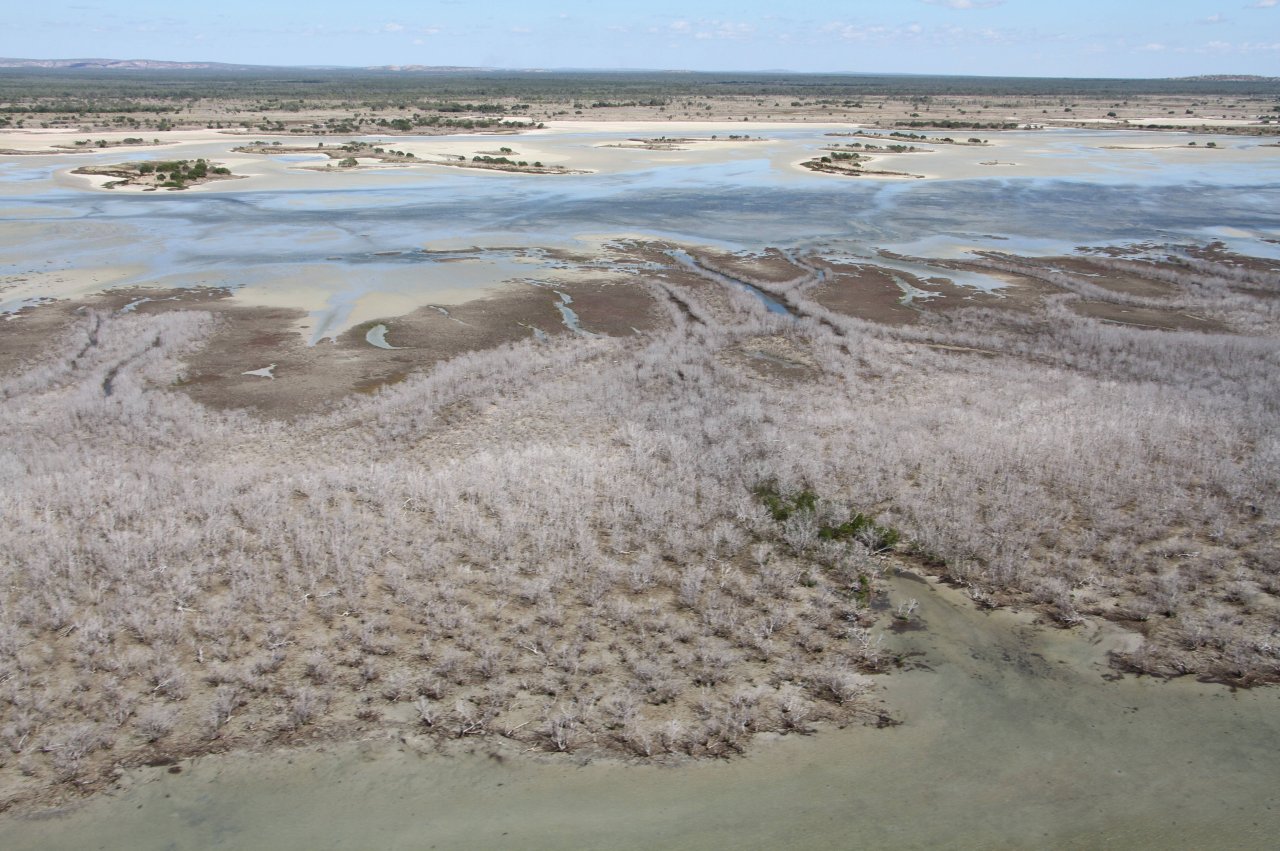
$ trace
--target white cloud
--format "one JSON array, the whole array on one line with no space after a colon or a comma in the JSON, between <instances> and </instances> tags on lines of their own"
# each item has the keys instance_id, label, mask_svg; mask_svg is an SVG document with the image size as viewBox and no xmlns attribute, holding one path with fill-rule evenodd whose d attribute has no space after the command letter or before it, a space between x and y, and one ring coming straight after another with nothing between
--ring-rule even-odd
<instances>
[{"instance_id":1,"label":"white cloud","mask_svg":"<svg viewBox=\"0 0 1280 851\"><path fill-rule=\"evenodd\" d=\"M927 27L915 22L899 26L860 25L836 21L824 24L820 29L821 34L843 40L863 43L892 44L908 41L943 46L971 45L976 43L997 44L1010 44L1040 42L1047 37L1031 31L1005 30L988 27L973 28L949 24L941 26Z\"/></svg>"},{"instance_id":2,"label":"white cloud","mask_svg":"<svg viewBox=\"0 0 1280 851\"><path fill-rule=\"evenodd\" d=\"M942 6L951 9L960 10L972 10L989 8L1002 5L1005 0L922 0L920 1L930 5ZM1269 0L1274 4L1275 0Z\"/></svg>"},{"instance_id":3,"label":"white cloud","mask_svg":"<svg viewBox=\"0 0 1280 851\"><path fill-rule=\"evenodd\" d=\"M751 24L743 22L724 21L712 19L701 19L694 22L683 19L679 19L668 24L667 31L672 34L686 37L691 36L697 40L739 40L748 38L755 33L755 27Z\"/></svg>"},{"instance_id":4,"label":"white cloud","mask_svg":"<svg viewBox=\"0 0 1280 851\"><path fill-rule=\"evenodd\" d=\"M1221 13L1216 13L1202 19L1199 23L1212 25L1225 23L1227 19Z\"/></svg>"},{"instance_id":5,"label":"white cloud","mask_svg":"<svg viewBox=\"0 0 1280 851\"><path fill-rule=\"evenodd\" d=\"M1228 52L1242 54L1280 52L1280 42L1250 42L1232 43L1215 41L1209 43L1208 48L1218 52Z\"/></svg>"},{"instance_id":6,"label":"white cloud","mask_svg":"<svg viewBox=\"0 0 1280 851\"><path fill-rule=\"evenodd\" d=\"M865 41L871 38L882 35L888 32L887 28L880 26L861 26L840 22L832 22L823 26L823 31L836 36L844 40L855 41Z\"/></svg>"},{"instance_id":7,"label":"white cloud","mask_svg":"<svg viewBox=\"0 0 1280 851\"><path fill-rule=\"evenodd\" d=\"M1244 8L1269 8L1276 7L1280 0L1256 0L1258 1Z\"/></svg>"},{"instance_id":8,"label":"white cloud","mask_svg":"<svg viewBox=\"0 0 1280 851\"><path fill-rule=\"evenodd\" d=\"M382 28L383 32L393 33L403 31L404 27L403 25L395 22L391 22L385 24Z\"/></svg>"},{"instance_id":9,"label":"white cloud","mask_svg":"<svg viewBox=\"0 0 1280 851\"><path fill-rule=\"evenodd\" d=\"M717 21L708 21L701 24L707 28L699 30L695 37L699 39L717 39L736 40L749 37L754 31L754 27L748 23Z\"/></svg>"},{"instance_id":10,"label":"white cloud","mask_svg":"<svg viewBox=\"0 0 1280 851\"><path fill-rule=\"evenodd\" d=\"M1280 53L1280 42L1231 42L1220 40L1211 40L1202 47L1196 48L1191 52L1202 54L1206 53L1242 55L1262 53Z\"/></svg>"}]
</instances>

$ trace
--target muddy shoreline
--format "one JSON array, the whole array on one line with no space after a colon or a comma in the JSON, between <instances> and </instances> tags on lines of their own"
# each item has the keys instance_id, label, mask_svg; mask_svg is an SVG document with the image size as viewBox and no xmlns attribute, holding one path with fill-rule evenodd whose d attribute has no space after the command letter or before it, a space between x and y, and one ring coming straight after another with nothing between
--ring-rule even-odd
<instances>
[{"instance_id":1,"label":"muddy shoreline","mask_svg":"<svg viewBox=\"0 0 1280 851\"><path fill-rule=\"evenodd\" d=\"M727 841L744 848L826 847L856 833L864 843L902 847L1095 847L1100 837L1122 846L1188 848L1229 841L1238 847L1264 847L1280 816L1255 797L1278 779L1266 752L1278 733L1273 692L1230 693L1221 687L1108 677L1104 655L1123 635L1097 626L1071 632L1034 626L1029 616L1012 612L983 613L956 591L900 579L891 588L893 597L918 599L922 630L895 636L895 649L910 663L885 686L886 703L905 707L904 725L888 730L859 727L760 741L747 756L727 761L657 765L523 753L500 742L437 742L410 735L211 756L125 771L111 793L58 810L0 818L6 848L193 848L247 841L283 849L336 847L355 841L392 847L429 838L437 848L471 848L511 841L532 849L584 842L612 849L654 847L694 848ZM1167 759L1194 761L1198 769L1172 786L1163 769Z\"/></svg>"}]
</instances>

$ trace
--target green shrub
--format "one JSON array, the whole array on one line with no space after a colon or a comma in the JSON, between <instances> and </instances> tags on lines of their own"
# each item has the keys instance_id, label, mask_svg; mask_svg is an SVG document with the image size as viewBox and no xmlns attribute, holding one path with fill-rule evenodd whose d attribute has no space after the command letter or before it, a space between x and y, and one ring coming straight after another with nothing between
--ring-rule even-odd
<instances>
[{"instance_id":1,"label":"green shrub","mask_svg":"<svg viewBox=\"0 0 1280 851\"><path fill-rule=\"evenodd\" d=\"M818 537L823 540L860 540L873 550L892 550L901 540L900 533L895 529L876 523L873 518L860 511L852 514L849 519L837 525L823 524L819 526ZM794 515L804 513L817 514L819 497L816 492L806 487L792 494L784 494L773 480L758 485L753 492L778 523L784 523Z\"/></svg>"}]
</instances>

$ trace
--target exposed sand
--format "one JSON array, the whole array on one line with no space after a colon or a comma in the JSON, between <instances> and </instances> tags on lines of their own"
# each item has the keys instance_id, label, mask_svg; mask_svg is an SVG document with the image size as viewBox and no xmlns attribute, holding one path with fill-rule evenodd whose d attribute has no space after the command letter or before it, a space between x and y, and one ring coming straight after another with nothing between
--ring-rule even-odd
<instances>
[{"instance_id":1,"label":"exposed sand","mask_svg":"<svg viewBox=\"0 0 1280 851\"><path fill-rule=\"evenodd\" d=\"M118 131L98 130L31 129L4 128L0 130L0 148L46 152L52 154L82 154L157 150L178 145L226 140L229 134L218 130L179 130L163 131L130 129ZM57 146L74 146L76 142L86 139L120 142L126 138L143 138L149 144L102 149L89 145L79 149L61 149ZM160 139L160 145L151 144L154 139Z\"/></svg>"},{"instance_id":2,"label":"exposed sand","mask_svg":"<svg viewBox=\"0 0 1280 851\"><path fill-rule=\"evenodd\" d=\"M809 125L798 125L794 122L762 121L745 122L688 120L678 121L630 121L566 120L556 119L546 122L546 129L529 131L526 135L542 135L560 132L577 133L629 133L649 138L661 136L691 137L709 134L757 135L763 131L793 131L811 126L816 129L832 126L855 129L866 127L865 125L819 121ZM735 144L727 139L722 141L726 144Z\"/></svg>"},{"instance_id":3,"label":"exposed sand","mask_svg":"<svg viewBox=\"0 0 1280 851\"><path fill-rule=\"evenodd\" d=\"M420 159L431 157L471 157L490 152L497 146L512 147L515 151L509 158L596 172L613 173L639 168L678 164L707 164L738 157L752 157L796 143L767 139L768 130L796 132L797 124L774 122L739 123L729 122L681 122L676 128L669 122L639 121L604 122L599 121L549 121L545 129L525 131L517 135L484 133L420 138L390 138L378 143L410 152ZM665 136L696 138L696 142L673 149L656 151L638 147L604 147L626 141L627 136L654 138ZM588 145L574 137L583 134L610 134ZM850 125L814 125L815 140L819 139L823 130ZM752 140L709 139L713 136L747 135L752 135ZM611 138L615 133L625 138Z\"/></svg>"},{"instance_id":4,"label":"exposed sand","mask_svg":"<svg viewBox=\"0 0 1280 851\"><path fill-rule=\"evenodd\" d=\"M115 286L142 273L145 268L140 266L121 266L100 268L33 271L0 277L0 318L6 318L24 306L40 300L55 299L72 299Z\"/></svg>"},{"instance_id":5,"label":"exposed sand","mask_svg":"<svg viewBox=\"0 0 1280 851\"><path fill-rule=\"evenodd\" d=\"M371 181L415 183L441 171L437 158L470 158L508 146L515 150L510 158L578 171L618 174L667 166L700 166L763 159L791 178L838 180L848 177L841 174L816 174L801 166L832 143L825 133L855 131L859 125L825 123L646 122L557 121L544 129L515 134L480 133L415 137L366 136L359 139L414 154L418 162L387 163L360 157L355 169L282 161L269 155L229 153L245 137L217 130L175 131L163 135L167 149L217 159L246 180L203 184L187 190L209 193L288 189L304 190ZM873 172L902 172L930 179L989 178L994 163L1006 177L1056 177L1074 174L1103 174L1115 168L1110 159L1144 154L1155 159L1152 166L1200 162L1209 142L1215 142L1215 163L1270 165L1275 159L1247 137L1200 137L1195 147L1155 136L1151 132L1118 128L1093 131L979 131L991 144L980 146L937 144L912 139L919 152L873 151L865 162L863 179L901 180L906 178ZM26 131L0 132L0 147L19 148L34 141L49 146L84 138L84 134L48 133L33 137ZM615 146L631 138L655 138L663 136L700 139L669 151ZM68 174L70 166L56 178L65 185L105 192L100 186L110 178ZM550 179L561 175L454 168L472 175L486 174L491 178ZM282 147L293 148L341 144L341 137L310 137L291 135ZM1083 162L1075 146L1093 143L1097 157ZM752 140L709 140L709 136L750 135ZM119 159L133 148L110 149ZM155 146L135 149L149 157ZM284 137L258 134L264 140Z\"/></svg>"},{"instance_id":6,"label":"exposed sand","mask_svg":"<svg viewBox=\"0 0 1280 851\"><path fill-rule=\"evenodd\" d=\"M1126 123L1130 125L1147 125L1194 127L1206 126L1211 127L1262 127L1267 126L1256 120L1248 120L1224 118L1210 118L1182 115L1184 116L1156 116L1148 118L1136 118L1128 119Z\"/></svg>"}]
</instances>

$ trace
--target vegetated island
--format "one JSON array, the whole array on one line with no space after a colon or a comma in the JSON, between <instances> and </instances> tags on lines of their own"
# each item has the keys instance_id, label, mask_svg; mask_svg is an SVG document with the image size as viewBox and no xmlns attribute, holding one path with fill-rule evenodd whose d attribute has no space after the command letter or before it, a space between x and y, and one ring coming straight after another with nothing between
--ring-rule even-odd
<instances>
[{"instance_id":1,"label":"vegetated island","mask_svg":"<svg viewBox=\"0 0 1280 851\"><path fill-rule=\"evenodd\" d=\"M389 149L370 143L353 141L334 146L318 143L315 147L303 146L287 146L277 142L259 142L236 148L235 152L267 155L290 154L325 155L342 169L355 169L363 167L359 159L370 159L383 163L440 165L454 167L536 174L582 174L587 172L556 165L546 165L540 161L515 160L509 157L515 153L510 147L502 147L496 152L480 152L469 158L463 155L445 155L432 159L421 158L411 152ZM333 165L331 161L326 166L325 170Z\"/></svg>"},{"instance_id":2,"label":"vegetated island","mask_svg":"<svg viewBox=\"0 0 1280 851\"><path fill-rule=\"evenodd\" d=\"M1010 130L1025 129L1021 123L1016 121L1002 121L986 122L949 119L933 120L902 120L895 122L897 127L943 130L957 129L964 130Z\"/></svg>"},{"instance_id":3,"label":"vegetated island","mask_svg":"<svg viewBox=\"0 0 1280 851\"><path fill-rule=\"evenodd\" d=\"M1216 142L1210 141L1201 146L1195 141L1190 141L1185 146L1181 145L1107 145L1098 147L1101 150L1169 150L1180 149L1186 147L1207 150L1220 149Z\"/></svg>"},{"instance_id":4,"label":"vegetated island","mask_svg":"<svg viewBox=\"0 0 1280 851\"><path fill-rule=\"evenodd\" d=\"M931 144L940 144L966 146L987 146L991 144L988 140L984 140L977 137L970 137L962 142L951 137L933 137L919 134L894 131L887 133L857 132L831 132L824 135L831 137L846 137L882 140L886 138L921 142Z\"/></svg>"},{"instance_id":5,"label":"vegetated island","mask_svg":"<svg viewBox=\"0 0 1280 851\"><path fill-rule=\"evenodd\" d=\"M882 147L874 144L852 143L847 143L843 146L833 144L831 145L823 146L823 150L832 151L842 151L856 149L868 151L891 153L926 153L933 151L929 148L920 148L913 145L899 144L891 144Z\"/></svg>"},{"instance_id":6,"label":"vegetated island","mask_svg":"<svg viewBox=\"0 0 1280 851\"><path fill-rule=\"evenodd\" d=\"M483 154L477 154L468 159L464 156L458 155L454 158L428 161L433 165L440 165L452 167L534 174L586 174L591 172L585 170L569 168L557 165L547 165L539 161L514 160L504 155L495 156Z\"/></svg>"},{"instance_id":7,"label":"vegetated island","mask_svg":"<svg viewBox=\"0 0 1280 851\"><path fill-rule=\"evenodd\" d=\"M339 165L345 167L354 167L358 165L357 158L371 159L388 163L400 163L421 162L413 153L385 148L373 143L354 141L330 145L321 142L314 146L294 145L284 145L278 141L269 142L256 141L251 144L234 148L233 152L265 155L300 154L320 155L339 161Z\"/></svg>"},{"instance_id":8,"label":"vegetated island","mask_svg":"<svg viewBox=\"0 0 1280 851\"><path fill-rule=\"evenodd\" d=\"M924 175L888 170L866 169L861 163L872 158L850 151L842 151L825 148L828 153L803 162L801 166L815 172L853 176L893 177L923 179Z\"/></svg>"},{"instance_id":9,"label":"vegetated island","mask_svg":"<svg viewBox=\"0 0 1280 851\"><path fill-rule=\"evenodd\" d=\"M674 151L687 150L689 145L700 143L725 141L734 142L754 142L767 141L762 137L754 137L747 135L731 134L723 138L716 135L708 137L677 137L631 138L625 142L604 144L598 147L662 151Z\"/></svg>"},{"instance_id":10,"label":"vegetated island","mask_svg":"<svg viewBox=\"0 0 1280 851\"><path fill-rule=\"evenodd\" d=\"M115 178L103 184L103 188L140 187L145 191L154 191L158 189L184 190L190 187L220 180L238 179L244 175L233 175L230 169L199 157L195 160L126 163L104 166L86 166L72 170L73 174L110 177Z\"/></svg>"}]
</instances>

